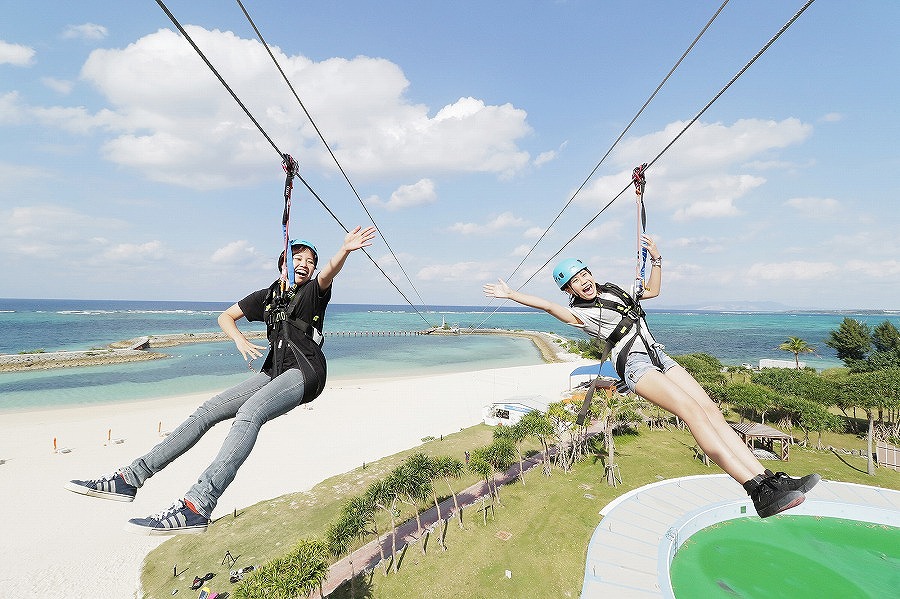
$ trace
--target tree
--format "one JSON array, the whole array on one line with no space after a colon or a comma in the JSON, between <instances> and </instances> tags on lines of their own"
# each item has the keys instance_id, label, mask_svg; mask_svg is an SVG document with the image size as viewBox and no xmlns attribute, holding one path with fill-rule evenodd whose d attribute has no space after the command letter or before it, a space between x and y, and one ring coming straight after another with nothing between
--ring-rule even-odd
<instances>
[{"instance_id":1,"label":"tree","mask_svg":"<svg viewBox=\"0 0 900 599\"><path fill-rule=\"evenodd\" d=\"M494 428L493 433L494 440L502 438L507 439L512 443L519 461L519 477L523 486L525 485L524 468L524 457L519 449L519 445L528 435L528 423L523 424L522 420L511 426L499 426Z\"/></svg>"},{"instance_id":2,"label":"tree","mask_svg":"<svg viewBox=\"0 0 900 599\"><path fill-rule=\"evenodd\" d=\"M765 413L777 406L777 398L774 393L765 387L752 383L729 383L725 388L725 400L737 410L743 420L747 411L760 415L760 423L765 423Z\"/></svg>"},{"instance_id":3,"label":"tree","mask_svg":"<svg viewBox=\"0 0 900 599\"><path fill-rule=\"evenodd\" d=\"M876 410L888 408L894 408L900 405L900 368L882 371L851 373L842 383L841 387L846 403L865 410L868 418L867 445L868 466L867 470L869 475L874 475L874 467L872 449L874 434L874 418Z\"/></svg>"},{"instance_id":4,"label":"tree","mask_svg":"<svg viewBox=\"0 0 900 599\"><path fill-rule=\"evenodd\" d=\"M373 534L378 538L378 532L375 517L375 506L364 496L355 496L346 502L342 507L339 517L326 530L326 544L331 555L337 557L346 554L350 554L349 562L351 566L350 593L352 599L356 594L355 584L356 578L351 550L353 542L358 539ZM382 552L382 560L384 559L383 550L379 542L379 548Z\"/></svg>"},{"instance_id":5,"label":"tree","mask_svg":"<svg viewBox=\"0 0 900 599\"><path fill-rule=\"evenodd\" d=\"M506 472L513 464L516 460L517 453L514 442L509 438L500 437L495 439L487 448L485 458L496 473L502 474ZM495 497L499 500L499 490L495 480L494 485L494 491Z\"/></svg>"},{"instance_id":6,"label":"tree","mask_svg":"<svg viewBox=\"0 0 900 599\"><path fill-rule=\"evenodd\" d=\"M462 512L459 505L455 491L450 483L450 479L459 479L464 471L465 467L461 461L451 456L443 456L434 459L433 466L435 478L439 478L445 480L453 498L455 510L458 515L460 528L463 528ZM440 512L438 516L440 519Z\"/></svg>"},{"instance_id":7,"label":"tree","mask_svg":"<svg viewBox=\"0 0 900 599\"><path fill-rule=\"evenodd\" d=\"M379 510L388 511L391 522L392 552L391 554L395 572L397 567L396 561L396 500L397 498L396 487L397 480L392 471L386 478L374 481L367 489L365 495L366 500ZM380 541L378 543L381 554L381 560L384 567L383 574L387 576L387 565L382 547Z\"/></svg>"},{"instance_id":8,"label":"tree","mask_svg":"<svg viewBox=\"0 0 900 599\"><path fill-rule=\"evenodd\" d=\"M762 385L782 394L798 396L825 406L831 406L838 402L838 388L834 381L819 374L808 370L794 370L778 368L768 368L752 374L751 382Z\"/></svg>"},{"instance_id":9,"label":"tree","mask_svg":"<svg viewBox=\"0 0 900 599\"><path fill-rule=\"evenodd\" d=\"M797 369L800 370L799 359L799 355L802 353L815 353L815 347L811 346L804 340L798 337L790 336L787 341L781 343L778 347L778 349L792 353L795 355L795 364Z\"/></svg>"},{"instance_id":10,"label":"tree","mask_svg":"<svg viewBox=\"0 0 900 599\"><path fill-rule=\"evenodd\" d=\"M606 455L605 471L607 482L610 486L616 486L617 482L615 475L615 453L614 430L617 425L624 422L630 422L641 418L639 412L646 402L638 396L630 393L625 395L618 393L614 385L603 389L599 393L595 393L591 407L592 415L596 417L603 429Z\"/></svg>"},{"instance_id":11,"label":"tree","mask_svg":"<svg viewBox=\"0 0 900 599\"><path fill-rule=\"evenodd\" d=\"M552 423L546 414L535 410L526 414L518 424L527 430L528 434L538 439L542 445L543 473L547 476L551 475L550 456L550 438L554 436L555 431Z\"/></svg>"},{"instance_id":12,"label":"tree","mask_svg":"<svg viewBox=\"0 0 900 599\"><path fill-rule=\"evenodd\" d=\"M396 470L398 483L398 499L412 507L417 524L417 533L422 533L423 529L421 519L420 503L430 498L433 493L432 470L430 457L420 452L418 452L408 457ZM426 544L423 540L421 548L424 556L426 549Z\"/></svg>"},{"instance_id":13,"label":"tree","mask_svg":"<svg viewBox=\"0 0 900 599\"><path fill-rule=\"evenodd\" d=\"M857 320L845 317L837 330L831 331L825 344L836 350L838 358L843 361L849 367L853 369L855 363L864 360L871 347L870 329L867 324Z\"/></svg>"},{"instance_id":14,"label":"tree","mask_svg":"<svg viewBox=\"0 0 900 599\"><path fill-rule=\"evenodd\" d=\"M325 542L314 539L303 539L288 554L265 564L254 571L252 575L242 580L234 589L234 599L291 599L302 596L307 596L318 588L321 595L321 586L326 579L329 567L328 562L329 551Z\"/></svg>"}]
</instances>

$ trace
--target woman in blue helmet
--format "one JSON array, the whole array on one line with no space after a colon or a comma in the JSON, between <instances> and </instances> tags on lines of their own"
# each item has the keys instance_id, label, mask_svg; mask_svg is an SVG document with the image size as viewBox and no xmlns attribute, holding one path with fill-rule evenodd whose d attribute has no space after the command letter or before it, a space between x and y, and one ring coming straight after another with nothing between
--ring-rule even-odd
<instances>
[{"instance_id":1,"label":"woman in blue helmet","mask_svg":"<svg viewBox=\"0 0 900 599\"><path fill-rule=\"evenodd\" d=\"M760 517L767 517L799 505L805 499L805 495L821 478L815 473L798 479L766 470L725 420L718 406L688 372L668 356L649 331L639 301L658 297L661 285L662 257L652 238L642 234L642 246L648 251L652 265L650 277L641 294L636 298L613 284L598 285L591 272L581 260L563 259L553 271L554 282L569 295L569 305L565 306L511 289L503 280L483 286L486 296L506 299L547 312L561 321L579 328L607 344L611 361L630 390L676 415L687 423L698 444L711 459L743 486L750 496Z\"/></svg>"},{"instance_id":2,"label":"woman in blue helmet","mask_svg":"<svg viewBox=\"0 0 900 599\"><path fill-rule=\"evenodd\" d=\"M325 386L326 362L321 350L323 321L333 282L351 252L369 246L376 233L375 227L357 228L346 235L340 249L314 277L318 257L315 245L305 240L292 240L290 244L293 261L294 286L280 279L268 288L253 292L224 311L218 318L218 324L233 341L245 360L251 362L268 349L266 359L259 373L208 400L162 441L147 453L110 475L94 480L73 480L66 484L66 489L84 495L121 501L132 501L143 484L194 445L214 424L230 418L235 419L218 454L192 487L168 509L157 515L129 520L129 528L134 532L151 535L204 532L219 498L235 477L239 468L253 448L260 428L266 422L318 397ZM268 347L253 344L239 330L236 322L243 318L267 323ZM283 252L278 264L281 271L285 257Z\"/></svg>"}]
</instances>

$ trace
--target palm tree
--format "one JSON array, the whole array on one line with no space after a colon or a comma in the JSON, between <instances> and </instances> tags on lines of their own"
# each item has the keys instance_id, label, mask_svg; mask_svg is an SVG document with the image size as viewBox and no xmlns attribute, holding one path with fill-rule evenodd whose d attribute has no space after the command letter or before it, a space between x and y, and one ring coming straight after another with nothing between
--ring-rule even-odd
<instances>
[{"instance_id":1,"label":"palm tree","mask_svg":"<svg viewBox=\"0 0 900 599\"><path fill-rule=\"evenodd\" d=\"M528 435L527 429L528 423L523 424L521 420L514 425L510 426L499 426L494 429L493 436L495 440L503 438L509 440L512 444L518 458L520 468L519 471L519 477L522 484L525 485L524 470L524 457L519 449L519 445Z\"/></svg>"},{"instance_id":2,"label":"palm tree","mask_svg":"<svg viewBox=\"0 0 900 599\"><path fill-rule=\"evenodd\" d=\"M464 471L465 467L461 461L451 456L444 456L442 457L434 458L432 464L434 477L444 479L452 495L455 509L458 515L460 528L463 528L462 512L458 503L457 497L453 488L450 482L450 478L459 479ZM438 512L438 518L440 518L440 512Z\"/></svg>"},{"instance_id":3,"label":"palm tree","mask_svg":"<svg viewBox=\"0 0 900 599\"><path fill-rule=\"evenodd\" d=\"M353 542L358 539L373 534L378 538L378 532L375 517L375 506L364 496L355 496L349 500L342 506L339 518L326 529L326 544L331 555L337 557L346 554L350 555L348 560L351 566L350 592L351 598L355 597L355 573L351 550ZM383 550L379 542L379 548L382 552L382 560L384 559Z\"/></svg>"},{"instance_id":4,"label":"palm tree","mask_svg":"<svg viewBox=\"0 0 900 599\"><path fill-rule=\"evenodd\" d=\"M799 354L804 353L811 353L815 352L815 348L807 343L806 341L798 337L790 336L786 342L782 343L778 346L778 349L792 353L795 355L795 364L797 369L800 370L799 361Z\"/></svg>"},{"instance_id":5,"label":"palm tree","mask_svg":"<svg viewBox=\"0 0 900 599\"><path fill-rule=\"evenodd\" d=\"M392 486L393 482L388 475L387 478L374 481L368 488L364 495L366 501L371 504L374 508L388 512L391 518L392 538L392 557L396 562L396 530L395 523L394 506L393 502L395 497ZM376 537L379 548L381 560L384 568L382 573L387 576L387 564L383 548L377 534L377 526L376 529Z\"/></svg>"},{"instance_id":6,"label":"palm tree","mask_svg":"<svg viewBox=\"0 0 900 599\"><path fill-rule=\"evenodd\" d=\"M417 533L421 534L423 530L421 520L420 503L432 496L433 492L431 459L423 453L415 453L409 457L398 469L400 477L400 500L412 507L414 511L417 524ZM426 549L424 540L420 545L424 556Z\"/></svg>"},{"instance_id":7,"label":"palm tree","mask_svg":"<svg viewBox=\"0 0 900 599\"><path fill-rule=\"evenodd\" d=\"M595 394L591 409L598 421L602 424L607 456L605 469L607 481L610 486L617 486L617 481L615 473L615 448L613 432L616 424L625 421L632 421L638 418L638 411L646 404L639 396L632 394L623 395L617 392L613 384L603 389L604 393Z\"/></svg>"},{"instance_id":8,"label":"palm tree","mask_svg":"<svg viewBox=\"0 0 900 599\"><path fill-rule=\"evenodd\" d=\"M527 430L528 435L536 437L541 443L543 448L543 471L546 476L550 476L551 472L550 457L550 447L549 440L555 433L552 423L546 414L535 410L528 413L522 418L518 424Z\"/></svg>"},{"instance_id":9,"label":"palm tree","mask_svg":"<svg viewBox=\"0 0 900 599\"><path fill-rule=\"evenodd\" d=\"M511 439L502 437L494 440L494 442L486 448L487 450L485 457L488 462L494 471L501 474L505 473L516 460L516 450L515 445ZM498 486L494 478L494 494L498 501L500 500Z\"/></svg>"}]
</instances>

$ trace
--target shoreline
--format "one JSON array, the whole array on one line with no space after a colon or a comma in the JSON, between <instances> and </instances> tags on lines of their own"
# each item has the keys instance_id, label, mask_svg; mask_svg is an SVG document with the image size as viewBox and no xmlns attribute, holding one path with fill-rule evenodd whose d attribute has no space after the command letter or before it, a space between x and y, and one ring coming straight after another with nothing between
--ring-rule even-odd
<instances>
[{"instance_id":1,"label":"shoreline","mask_svg":"<svg viewBox=\"0 0 900 599\"><path fill-rule=\"evenodd\" d=\"M18 516L9 521L0 557L5 569L0 579L0 595L23 598L56 596L60 589L82 588L86 579L112 596L135 596L144 557L167 537L143 537L124 532L123 525L130 518L158 512L182 494L217 453L229 428L228 421L214 427L192 448L147 482L133 503L96 500L64 490L67 480L98 477L126 464L148 451L210 396L202 393L108 405L73 406L5 414L0 423L0 510ZM586 360L563 363L530 365L404 378L376 379L346 379L330 381L321 397L265 424L255 446L234 482L223 495L213 517L285 494L306 490L329 477L420 444L423 437L444 435L481 422L485 404L526 393L543 395L557 402L568 388L570 369ZM276 466L281 475L271 476Z\"/></svg>"},{"instance_id":2,"label":"shoreline","mask_svg":"<svg viewBox=\"0 0 900 599\"><path fill-rule=\"evenodd\" d=\"M168 358L168 354L150 352L146 349L172 347L192 343L210 343L231 341L223 332L204 333L188 333L153 335L114 342L102 349L79 350L35 353L0 354L0 373L110 365ZM517 331L501 329L476 329L472 331L448 333L437 330L426 333L439 335L456 334L498 335L530 339L539 352L544 363L568 362L577 357L565 349L565 339L559 335L537 331ZM243 334L249 339L266 339L265 331L248 331Z\"/></svg>"}]
</instances>

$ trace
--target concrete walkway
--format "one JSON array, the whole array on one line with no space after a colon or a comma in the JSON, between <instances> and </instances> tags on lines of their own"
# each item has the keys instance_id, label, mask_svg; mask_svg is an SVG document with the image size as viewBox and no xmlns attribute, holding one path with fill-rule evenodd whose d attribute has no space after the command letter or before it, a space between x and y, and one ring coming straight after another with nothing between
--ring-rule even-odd
<instances>
[{"instance_id":1,"label":"concrete walkway","mask_svg":"<svg viewBox=\"0 0 900 599\"><path fill-rule=\"evenodd\" d=\"M692 534L717 522L755 515L753 505L741 487L725 474L694 476L662 481L636 489L616 499L600 511L603 518L592 536L588 549L581 599L621 599L674 598L669 577L669 566L680 544ZM880 523L900 528L900 491L855 484L823 480L809 494L804 503L786 513L790 515L816 515Z\"/></svg>"}]
</instances>

